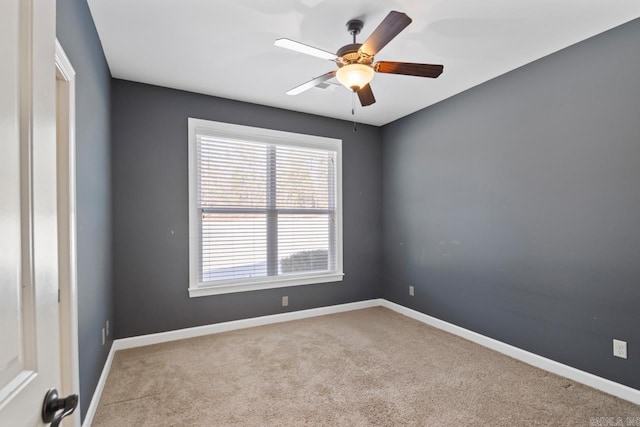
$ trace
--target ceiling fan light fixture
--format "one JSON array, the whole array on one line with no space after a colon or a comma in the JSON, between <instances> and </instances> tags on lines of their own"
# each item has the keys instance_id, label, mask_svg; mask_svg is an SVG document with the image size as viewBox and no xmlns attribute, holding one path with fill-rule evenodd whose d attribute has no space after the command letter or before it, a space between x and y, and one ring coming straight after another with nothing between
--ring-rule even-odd
<instances>
[{"instance_id":1,"label":"ceiling fan light fixture","mask_svg":"<svg viewBox=\"0 0 640 427\"><path fill-rule=\"evenodd\" d=\"M355 63L346 65L338 69L336 73L336 77L340 83L349 89L354 91L358 91L368 84L373 78L375 73L372 67L364 64Z\"/></svg>"}]
</instances>

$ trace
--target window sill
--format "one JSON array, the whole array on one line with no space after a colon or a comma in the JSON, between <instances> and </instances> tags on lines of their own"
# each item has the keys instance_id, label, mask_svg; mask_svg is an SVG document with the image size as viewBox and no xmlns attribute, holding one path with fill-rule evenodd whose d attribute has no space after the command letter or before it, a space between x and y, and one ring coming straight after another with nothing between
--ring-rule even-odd
<instances>
[{"instance_id":1,"label":"window sill","mask_svg":"<svg viewBox=\"0 0 640 427\"><path fill-rule=\"evenodd\" d=\"M324 275L284 278L268 279L260 281L253 281L246 283L236 283L211 285L203 284L189 287L188 291L191 298L196 297L261 290L324 283L335 282L343 280L344 273L333 273Z\"/></svg>"}]
</instances>

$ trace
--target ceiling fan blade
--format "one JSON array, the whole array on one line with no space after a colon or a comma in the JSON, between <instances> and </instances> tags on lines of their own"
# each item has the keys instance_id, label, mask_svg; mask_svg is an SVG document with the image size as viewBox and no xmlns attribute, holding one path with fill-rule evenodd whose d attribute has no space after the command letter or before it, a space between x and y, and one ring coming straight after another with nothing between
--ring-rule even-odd
<instances>
[{"instance_id":1,"label":"ceiling fan blade","mask_svg":"<svg viewBox=\"0 0 640 427\"><path fill-rule=\"evenodd\" d=\"M335 76L335 70L315 78L286 92L287 95L295 95L299 94L320 84L325 81L329 80Z\"/></svg>"},{"instance_id":2,"label":"ceiling fan blade","mask_svg":"<svg viewBox=\"0 0 640 427\"><path fill-rule=\"evenodd\" d=\"M371 56L375 55L413 21L404 13L395 11L391 11L369 37L364 44L360 47L359 52L366 55Z\"/></svg>"},{"instance_id":3,"label":"ceiling fan blade","mask_svg":"<svg viewBox=\"0 0 640 427\"><path fill-rule=\"evenodd\" d=\"M375 71L380 73L397 74L424 77L437 78L443 71L443 65L412 63L399 62L379 61L374 64L373 67Z\"/></svg>"},{"instance_id":4,"label":"ceiling fan blade","mask_svg":"<svg viewBox=\"0 0 640 427\"><path fill-rule=\"evenodd\" d=\"M364 87L357 91L358 97L362 106L364 107L372 104L376 102L376 101L371 88L369 84L368 84L364 86Z\"/></svg>"},{"instance_id":5,"label":"ceiling fan blade","mask_svg":"<svg viewBox=\"0 0 640 427\"><path fill-rule=\"evenodd\" d=\"M336 55L330 52L319 49L305 44L288 39L284 38L281 38L274 41L274 45L301 53L332 61L337 59Z\"/></svg>"}]
</instances>

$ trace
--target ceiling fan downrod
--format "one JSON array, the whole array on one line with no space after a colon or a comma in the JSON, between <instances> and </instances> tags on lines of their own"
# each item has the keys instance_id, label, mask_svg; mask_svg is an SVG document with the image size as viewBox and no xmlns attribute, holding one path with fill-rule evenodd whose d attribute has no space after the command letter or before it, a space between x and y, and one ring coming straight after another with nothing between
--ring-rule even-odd
<instances>
[{"instance_id":1,"label":"ceiling fan downrod","mask_svg":"<svg viewBox=\"0 0 640 427\"><path fill-rule=\"evenodd\" d=\"M355 19L351 19L353 20L348 21L347 26L348 32L352 35L353 39L353 44L356 44L356 37L361 31L365 23L361 20Z\"/></svg>"}]
</instances>

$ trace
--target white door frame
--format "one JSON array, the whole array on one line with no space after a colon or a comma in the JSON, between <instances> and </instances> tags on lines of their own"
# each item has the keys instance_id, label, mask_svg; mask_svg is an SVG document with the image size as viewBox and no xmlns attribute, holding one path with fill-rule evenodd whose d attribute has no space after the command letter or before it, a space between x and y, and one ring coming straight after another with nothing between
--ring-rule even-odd
<instances>
[{"instance_id":1,"label":"white door frame","mask_svg":"<svg viewBox=\"0 0 640 427\"><path fill-rule=\"evenodd\" d=\"M74 393L79 393L79 363L77 297L76 201L76 180L75 165L76 157L75 134L75 72L60 43L56 40L55 58L56 72L56 105L57 177L59 285L59 298L61 381L60 395L64 396ZM80 402L74 414L66 419L67 425L80 426Z\"/></svg>"}]
</instances>

